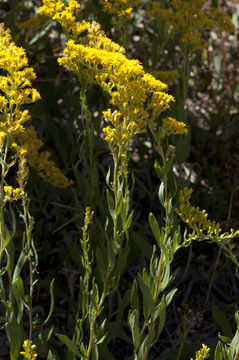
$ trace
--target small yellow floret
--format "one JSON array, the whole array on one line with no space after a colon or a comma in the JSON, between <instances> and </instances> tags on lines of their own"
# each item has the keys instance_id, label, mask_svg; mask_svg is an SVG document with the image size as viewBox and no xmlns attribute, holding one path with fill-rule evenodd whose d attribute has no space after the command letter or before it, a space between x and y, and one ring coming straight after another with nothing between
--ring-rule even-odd
<instances>
[{"instance_id":1,"label":"small yellow floret","mask_svg":"<svg viewBox=\"0 0 239 360\"><path fill-rule=\"evenodd\" d=\"M6 200L11 201L15 201L20 199L25 195L24 191L23 191L19 188L14 188L11 186L4 186L4 191L6 196Z\"/></svg>"},{"instance_id":2,"label":"small yellow floret","mask_svg":"<svg viewBox=\"0 0 239 360\"><path fill-rule=\"evenodd\" d=\"M201 349L196 352L196 355L195 360L204 360L209 358L210 354L210 348L209 348L205 345L203 344ZM192 357L190 360L194 360Z\"/></svg>"},{"instance_id":3,"label":"small yellow floret","mask_svg":"<svg viewBox=\"0 0 239 360\"><path fill-rule=\"evenodd\" d=\"M24 359L27 360L36 360L37 356L36 349L36 345L32 344L32 341L28 340L25 340L23 344L24 351L20 352L20 355L24 356Z\"/></svg>"}]
</instances>

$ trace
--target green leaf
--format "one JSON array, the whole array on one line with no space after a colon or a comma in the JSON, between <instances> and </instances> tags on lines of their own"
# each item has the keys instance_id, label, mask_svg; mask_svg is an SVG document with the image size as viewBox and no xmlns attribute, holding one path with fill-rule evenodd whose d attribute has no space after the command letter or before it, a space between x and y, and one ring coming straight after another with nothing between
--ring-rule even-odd
<instances>
[{"instance_id":1,"label":"green leaf","mask_svg":"<svg viewBox=\"0 0 239 360\"><path fill-rule=\"evenodd\" d=\"M108 206L110 214L112 218L113 219L114 219L116 214L115 210L115 206L114 201L108 189L106 191Z\"/></svg>"},{"instance_id":2,"label":"green leaf","mask_svg":"<svg viewBox=\"0 0 239 360\"><path fill-rule=\"evenodd\" d=\"M154 304L153 297L151 291L151 290L148 285L143 278L139 272L137 277L139 284L140 289L143 295L143 309L144 317L146 321L149 319L150 313L154 311Z\"/></svg>"},{"instance_id":3,"label":"green leaf","mask_svg":"<svg viewBox=\"0 0 239 360\"><path fill-rule=\"evenodd\" d=\"M212 305L212 313L215 320L218 326L220 327L222 331L224 336L231 338L233 337L233 334L231 326L224 312L221 311L217 305Z\"/></svg>"},{"instance_id":4,"label":"green leaf","mask_svg":"<svg viewBox=\"0 0 239 360\"><path fill-rule=\"evenodd\" d=\"M52 334L54 327L54 325L53 325L48 328L44 330L40 333L38 335L34 340L33 342L36 346L37 347L37 351L41 350L43 348L50 338Z\"/></svg>"},{"instance_id":5,"label":"green leaf","mask_svg":"<svg viewBox=\"0 0 239 360\"><path fill-rule=\"evenodd\" d=\"M29 310L29 308L25 301L25 294L23 282L21 278L19 277L18 277L13 286L13 293L17 303L18 310L17 321L19 325L21 321L24 307L25 305Z\"/></svg>"},{"instance_id":6,"label":"green leaf","mask_svg":"<svg viewBox=\"0 0 239 360\"><path fill-rule=\"evenodd\" d=\"M131 306L132 310L137 309L139 310L139 304L138 289L137 282L135 278L133 284L131 291L130 302L131 300Z\"/></svg>"},{"instance_id":7,"label":"green leaf","mask_svg":"<svg viewBox=\"0 0 239 360\"><path fill-rule=\"evenodd\" d=\"M97 330L97 334L96 336L97 340L95 340L95 344L100 344L105 340L106 336L107 336L105 327L107 319L104 319L103 321Z\"/></svg>"},{"instance_id":8,"label":"green leaf","mask_svg":"<svg viewBox=\"0 0 239 360\"><path fill-rule=\"evenodd\" d=\"M154 166L155 169L158 176L162 181L163 179L164 172L162 168L157 161L155 161Z\"/></svg>"},{"instance_id":9,"label":"green leaf","mask_svg":"<svg viewBox=\"0 0 239 360\"><path fill-rule=\"evenodd\" d=\"M158 338L164 327L165 322L166 318L166 309L165 296L163 296L159 305L158 315L159 319L157 333L157 338Z\"/></svg>"},{"instance_id":10,"label":"green leaf","mask_svg":"<svg viewBox=\"0 0 239 360\"><path fill-rule=\"evenodd\" d=\"M150 272L151 278L155 278L155 275L157 272L159 264L159 259L156 255L156 245L153 245L153 249L152 254L150 261Z\"/></svg>"},{"instance_id":11,"label":"green leaf","mask_svg":"<svg viewBox=\"0 0 239 360\"><path fill-rule=\"evenodd\" d=\"M133 340L134 346L134 350L137 351L140 345L140 340L139 323L139 313L138 309L134 309L134 310L129 312L128 322L132 333Z\"/></svg>"},{"instance_id":12,"label":"green leaf","mask_svg":"<svg viewBox=\"0 0 239 360\"><path fill-rule=\"evenodd\" d=\"M165 300L166 307L168 307L170 304L174 296L178 289L176 288L177 289L173 289L166 295Z\"/></svg>"},{"instance_id":13,"label":"green leaf","mask_svg":"<svg viewBox=\"0 0 239 360\"><path fill-rule=\"evenodd\" d=\"M98 348L97 344L94 343L92 347L91 359L94 360L98 360L99 358Z\"/></svg>"},{"instance_id":14,"label":"green leaf","mask_svg":"<svg viewBox=\"0 0 239 360\"><path fill-rule=\"evenodd\" d=\"M54 283L55 279L52 279L50 286L50 288L51 302L50 307L48 315L43 324L46 324L49 320L52 314L54 307Z\"/></svg>"},{"instance_id":15,"label":"green leaf","mask_svg":"<svg viewBox=\"0 0 239 360\"><path fill-rule=\"evenodd\" d=\"M6 248L10 246L10 243L12 239L12 237L6 225L4 224L0 224L3 226L6 237L3 245L5 249Z\"/></svg>"},{"instance_id":16,"label":"green leaf","mask_svg":"<svg viewBox=\"0 0 239 360\"><path fill-rule=\"evenodd\" d=\"M13 312L11 312L9 317L8 320L6 327L7 336L9 341L10 347L10 359L13 360L17 360L19 357L19 353L21 346L23 342L27 337L27 336L24 331L22 324L18 324Z\"/></svg>"},{"instance_id":17,"label":"green leaf","mask_svg":"<svg viewBox=\"0 0 239 360\"><path fill-rule=\"evenodd\" d=\"M160 202L163 207L165 206L164 195L164 185L163 181L162 181L159 187L158 195Z\"/></svg>"},{"instance_id":18,"label":"green leaf","mask_svg":"<svg viewBox=\"0 0 239 360\"><path fill-rule=\"evenodd\" d=\"M168 284L169 286L170 276L170 263L167 263L166 267L165 265L165 270L163 280L162 279L160 290L162 291L167 288Z\"/></svg>"},{"instance_id":19,"label":"green leaf","mask_svg":"<svg viewBox=\"0 0 239 360\"><path fill-rule=\"evenodd\" d=\"M140 347L138 354L138 359L141 359L139 360L146 358L144 357L145 353L145 347L147 346L151 347L155 340L155 332L154 327L147 335L144 340Z\"/></svg>"},{"instance_id":20,"label":"green leaf","mask_svg":"<svg viewBox=\"0 0 239 360\"><path fill-rule=\"evenodd\" d=\"M99 296L99 292L98 287L96 283L94 283L93 288L91 291L90 296L90 300L91 298L89 309L88 311L90 319L94 317L94 316L98 311Z\"/></svg>"},{"instance_id":21,"label":"green leaf","mask_svg":"<svg viewBox=\"0 0 239 360\"><path fill-rule=\"evenodd\" d=\"M33 38L29 41L29 45L32 45L38 41L47 33L48 33L48 31L51 27L52 26L52 22L51 21L49 22L39 31L37 31L35 36L33 36Z\"/></svg>"},{"instance_id":22,"label":"green leaf","mask_svg":"<svg viewBox=\"0 0 239 360\"><path fill-rule=\"evenodd\" d=\"M57 360L56 356L53 354L51 350L49 350L47 358L47 360Z\"/></svg>"},{"instance_id":23,"label":"green leaf","mask_svg":"<svg viewBox=\"0 0 239 360\"><path fill-rule=\"evenodd\" d=\"M86 357L87 357L87 350L83 343L79 343L79 347L82 354L83 355Z\"/></svg>"},{"instance_id":24,"label":"green leaf","mask_svg":"<svg viewBox=\"0 0 239 360\"><path fill-rule=\"evenodd\" d=\"M230 357L234 359L234 357L236 354L238 350L239 346L239 314L238 310L235 314L235 318L237 325L237 329L236 333L231 342L230 350L229 353Z\"/></svg>"},{"instance_id":25,"label":"green leaf","mask_svg":"<svg viewBox=\"0 0 239 360\"><path fill-rule=\"evenodd\" d=\"M120 196L121 197L119 197L116 209L116 216L117 216L121 213L123 201L123 197L122 192Z\"/></svg>"},{"instance_id":26,"label":"green leaf","mask_svg":"<svg viewBox=\"0 0 239 360\"><path fill-rule=\"evenodd\" d=\"M63 342L72 353L81 359L82 359L82 356L78 350L78 346L71 341L66 335L60 334L56 334L56 335L60 340L61 341Z\"/></svg>"},{"instance_id":27,"label":"green leaf","mask_svg":"<svg viewBox=\"0 0 239 360\"><path fill-rule=\"evenodd\" d=\"M132 221L133 214L133 210L132 210L128 218L127 219L126 223L123 225L122 233L126 232L131 225Z\"/></svg>"},{"instance_id":28,"label":"green leaf","mask_svg":"<svg viewBox=\"0 0 239 360\"><path fill-rule=\"evenodd\" d=\"M110 166L106 175L106 179L105 177L106 181L106 183L109 187L110 183L109 185L110 180L110 176L111 172Z\"/></svg>"},{"instance_id":29,"label":"green leaf","mask_svg":"<svg viewBox=\"0 0 239 360\"><path fill-rule=\"evenodd\" d=\"M157 221L155 217L151 212L149 215L149 222L154 236L157 243L160 245L161 232L158 225Z\"/></svg>"},{"instance_id":30,"label":"green leaf","mask_svg":"<svg viewBox=\"0 0 239 360\"><path fill-rule=\"evenodd\" d=\"M220 335L220 334L219 332L218 337L222 342L223 342L227 344L230 344L231 343L231 339L225 336Z\"/></svg>"},{"instance_id":31,"label":"green leaf","mask_svg":"<svg viewBox=\"0 0 239 360\"><path fill-rule=\"evenodd\" d=\"M180 226L178 226L178 227L174 232L172 246L172 251L174 255L177 249L181 243L181 235Z\"/></svg>"},{"instance_id":32,"label":"green leaf","mask_svg":"<svg viewBox=\"0 0 239 360\"><path fill-rule=\"evenodd\" d=\"M13 284L14 286L14 284L17 280L18 279L22 269L27 259L27 255L25 247L21 252L14 270L12 282Z\"/></svg>"},{"instance_id":33,"label":"green leaf","mask_svg":"<svg viewBox=\"0 0 239 360\"><path fill-rule=\"evenodd\" d=\"M215 349L214 356L214 360L231 360L233 359L229 359L228 349L227 349L226 345L224 345L220 342L219 341Z\"/></svg>"},{"instance_id":34,"label":"green leaf","mask_svg":"<svg viewBox=\"0 0 239 360\"><path fill-rule=\"evenodd\" d=\"M12 271L14 267L14 247L12 243L11 242L7 245L9 246L5 249L5 251L7 258L7 263L6 268L10 278L11 276L12 278Z\"/></svg>"}]
</instances>

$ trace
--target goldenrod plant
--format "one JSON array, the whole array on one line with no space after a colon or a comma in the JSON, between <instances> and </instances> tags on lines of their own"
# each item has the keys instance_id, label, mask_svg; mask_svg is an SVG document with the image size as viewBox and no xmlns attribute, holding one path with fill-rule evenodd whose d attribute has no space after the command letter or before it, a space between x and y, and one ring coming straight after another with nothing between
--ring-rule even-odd
<instances>
[{"instance_id":1,"label":"goldenrod plant","mask_svg":"<svg viewBox=\"0 0 239 360\"><path fill-rule=\"evenodd\" d=\"M81 5L75 0L70 0L68 6L61 0L52 1L43 0L43 6L39 9L42 14L50 16L63 26L67 39L65 55L58 59L59 64L75 74L81 86L81 107L85 110L87 90L93 85L97 85L108 95L110 107L102 112L106 124L102 130L113 158L113 171L109 170L106 176L107 190L106 194L111 222L107 219L105 230L105 238L97 247L90 257L89 247L85 242L81 241L85 258L83 266L85 273L85 288L81 286L80 299L87 299L85 304L81 302L76 321L76 332L72 339L62 334L57 335L65 344L72 356L88 359L99 359L99 345L105 341L107 325L111 316L111 310L107 316L103 309L107 297L111 303L126 265L130 241L130 228L133 217L133 211L130 212L130 190L128 182L129 145L137 134L145 134L148 130L152 137L155 150L159 154L160 162L156 162L155 168L161 181L159 189L159 199L164 211L164 224L161 229L153 213L149 214L149 220L157 245L153 247L149 270L145 268L137 275L130 292L131 307L128 317L128 323L132 333L134 349L133 356L135 360L148 359L150 350L158 339L164 327L166 316L166 310L177 290L173 284L176 273L171 274L170 268L176 252L189 244L193 240L210 240L210 238L191 235L182 236L180 227L176 227L175 200L170 190L168 182L171 175L174 162L173 147L170 141L173 135L187 135L187 124L170 116L162 118L162 112L169 110L174 98L167 93L167 85L145 71L139 61L127 58L124 48L109 39L102 30L100 24L96 22L78 21L77 15ZM95 256L101 284L95 280L90 284L89 280L92 273L92 264ZM208 222L207 227L210 231L210 235L218 235L216 222ZM87 208L83 236L92 217L91 211ZM227 233L217 239L219 243L229 236ZM204 348L197 356L208 356ZM89 124L86 120L86 134L89 139ZM110 3L107 10L118 8ZM237 233L232 232L230 237L235 237ZM182 218L182 207L179 214ZM88 147L90 154L93 149Z\"/></svg>"},{"instance_id":2,"label":"goldenrod plant","mask_svg":"<svg viewBox=\"0 0 239 360\"><path fill-rule=\"evenodd\" d=\"M35 167L39 170L40 177L61 187L70 186L71 181L66 178L49 158L50 153L38 151L43 143L36 137L36 132L32 126L27 127L26 123L31 119L30 112L23 107L40 99L40 93L33 88L31 81L37 78L32 68L28 66L28 61L24 49L15 45L11 38L10 31L4 29L4 25L0 23L0 67L1 71L0 82L0 153L1 171L0 194L0 300L5 309L4 320L4 325L10 346L10 351L9 355L11 360L18 359L20 346L27 335L31 343L33 335L33 316L32 307L34 287L37 281L37 272L38 258L34 243L33 235L34 219L30 213L30 199L27 192L27 184L30 173L29 165ZM23 219L25 228L22 233L20 253L16 238L16 229L17 225L16 210L19 218ZM21 274L28 261L28 280L24 279ZM25 310L28 314L27 327L25 324ZM21 203L21 209L19 204L16 208L15 203ZM26 357L30 359L36 358L36 356Z\"/></svg>"},{"instance_id":3,"label":"goldenrod plant","mask_svg":"<svg viewBox=\"0 0 239 360\"><path fill-rule=\"evenodd\" d=\"M83 74L86 75L84 88L94 84L101 86L103 90L109 94L112 107L102 113L108 124L102 129L114 160L113 176L112 181L110 170L107 176L108 189L107 194L108 207L113 224L112 235L106 227L106 244L102 243L96 250L99 270L103 286L102 295L91 294L98 299L96 303L98 309L90 324L90 331L95 332L96 319L102 308L105 297L113 293L118 285L120 277L126 263L129 241L128 231L131 224L133 213L130 209L128 179L128 165L129 157L128 153L129 145L135 135L146 132L148 126L151 130L157 126L156 119L161 113L169 108L169 104L174 100L172 96L166 93L167 85L156 79L150 74L145 73L139 61L127 59L124 49L105 36L98 23L76 22L75 12L79 6L75 1L70 1L67 8L62 1L50 2L46 0L40 10L43 14L50 15L62 25L67 31L68 40L65 52L68 56L58 59L59 63L76 74L81 84L84 83ZM186 133L186 127L183 123L169 117L163 120L162 126L166 134L179 133ZM158 280L154 295L154 303L158 299L159 284ZM90 337L88 349L92 348L92 337L97 335L93 333ZM90 352L86 351L83 355L90 360ZM99 291L96 283L94 291ZM94 354L98 344L95 342Z\"/></svg>"},{"instance_id":4,"label":"goldenrod plant","mask_svg":"<svg viewBox=\"0 0 239 360\"><path fill-rule=\"evenodd\" d=\"M238 260L236 238L239 234L237 223L229 227L233 195L230 199L226 224L218 215L217 207L225 207L227 199L213 203L207 210L195 183L200 184L200 172L194 173L192 168L201 154L200 142L205 135L208 141L202 151L213 148L214 138L224 130L215 126L213 135L200 120L201 132L199 138L194 129L196 111L188 111L193 107L194 95L202 97L203 87L197 88L195 76L200 76L199 68L212 53L212 38L226 37L234 29L230 17L225 12L226 5L221 1L184 0L143 1L133 0L46 0L6 2L0 9L1 16L12 29L12 35L0 23L0 161L1 167L0 198L0 329L0 355L11 360L23 359L72 360L147 360L151 359L200 360L212 358L216 360L239 359L238 312L235 327L230 314L237 295ZM225 256L222 273L231 291L216 288L204 294L214 251L218 247ZM74 182L60 171L55 163L63 163L74 178ZM200 185L208 197L214 192L205 179ZM209 164L204 171L212 180L216 165ZM26 48L36 72L28 65L26 53L20 43ZM237 172L233 176L233 193L238 187ZM222 185L229 164L225 164L221 177ZM229 296L228 307L218 308L227 301L222 296ZM195 144L198 138L200 151L196 155ZM190 134L192 130L193 141L190 154ZM237 113L228 110L230 120ZM188 157L189 174L184 171ZM216 303L210 312L210 301ZM53 185L62 191L53 191ZM217 298L212 298L215 289ZM56 162L51 159L52 152Z\"/></svg>"}]
</instances>

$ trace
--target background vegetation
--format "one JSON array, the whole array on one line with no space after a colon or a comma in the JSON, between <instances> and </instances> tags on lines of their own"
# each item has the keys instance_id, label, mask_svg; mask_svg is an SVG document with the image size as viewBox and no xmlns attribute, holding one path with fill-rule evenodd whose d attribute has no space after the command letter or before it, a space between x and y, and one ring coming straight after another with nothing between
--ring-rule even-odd
<instances>
[{"instance_id":1,"label":"background vegetation","mask_svg":"<svg viewBox=\"0 0 239 360\"><path fill-rule=\"evenodd\" d=\"M30 212L34 219L34 243L38 253L37 282L34 288L33 307L34 328L33 337L38 339L38 359L73 359L76 354L70 351L55 334L66 334L71 340L74 336L76 316L79 303L80 279L85 271L81 261L82 251L81 241L86 207L90 206L95 214L90 229L90 249L95 249L105 236L104 232L106 217L110 218L106 196L107 184L105 180L109 167L113 167L112 156L101 129L105 126L102 113L107 107L108 97L99 86L93 85L87 92L87 109L89 113L92 133L91 154L85 150L89 140L82 122L85 111L80 98L81 86L76 77L58 64L57 58L63 56L66 38L61 26L49 17L39 14L40 0L0 0L0 19L11 32L14 42L25 49L30 63L37 75L32 85L41 93L41 100L31 105L31 120L46 150L51 152L51 157L66 176L73 181L73 185L63 190L43 181L33 168L27 185L30 201ZM79 19L99 22L108 37L124 47L128 59L138 59L147 71L168 84L169 92L175 99L170 111L176 119L188 125L188 135L172 138L172 150L175 162L171 172L177 181L177 186L171 186L177 192L187 186L193 188L191 202L208 213L210 219L219 222L223 231L239 228L238 210L239 168L238 122L239 94L239 50L238 46L239 16L238 1L197 1L204 14L204 22L200 20L197 29L188 29L187 18L170 18L167 13L159 13L160 9L173 12L168 1L135 1L132 13L125 19L104 8L102 0L81 0ZM149 355L149 359L176 359L180 350L180 359L189 359L204 344L211 348L211 360L218 341L218 332L231 340L236 332L235 312L238 308L239 296L239 287L234 264L223 254L218 253L218 246L214 243L199 241L181 249L175 254L172 271L179 269L174 280L177 290L167 310L165 326ZM107 323L108 331L107 347L100 347L100 359L132 359L132 341L127 319L130 303L128 289L132 287L131 279L149 265L155 240L148 221L149 212L154 214L160 226L164 226L164 211L158 199L159 178L154 166L155 159L161 161L151 134L143 133L134 137L129 146L129 185L132 191L130 208L135 209L130 232L130 249L118 288L107 307L111 313ZM9 342L5 334L5 307L0 304L0 359L9 359ZM228 20L220 23L220 18L212 25L205 15L208 9L220 9L228 15ZM21 253L22 219L18 217L14 242L17 252ZM93 156L95 166L90 182L88 172L89 156ZM44 324L53 300L54 292L54 307L48 324ZM232 244L234 255L239 251L236 238ZM24 270L22 277L29 283L28 272ZM14 212L19 213L17 202L13 204ZM28 319L26 315L23 319L27 328ZM46 339L41 340L40 334L45 334ZM187 228L182 224L181 233Z\"/></svg>"}]
</instances>

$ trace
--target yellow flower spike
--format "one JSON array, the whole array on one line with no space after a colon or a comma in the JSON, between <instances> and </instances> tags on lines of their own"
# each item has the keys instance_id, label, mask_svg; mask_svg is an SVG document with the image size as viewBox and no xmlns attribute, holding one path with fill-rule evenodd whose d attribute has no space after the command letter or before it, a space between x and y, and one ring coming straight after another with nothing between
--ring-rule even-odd
<instances>
[{"instance_id":1,"label":"yellow flower spike","mask_svg":"<svg viewBox=\"0 0 239 360\"><path fill-rule=\"evenodd\" d=\"M87 87L93 84L97 84L111 96L110 102L116 110L113 113L110 109L102 114L113 126L105 126L103 130L107 142L112 153L114 153L119 146L124 154L132 138L137 134L145 132L147 127L148 121L151 116L155 120L157 116L170 107L170 103L175 100L172 96L166 93L167 85L158 80L151 74L145 73L142 65L138 60L128 59L125 55L124 49L106 37L99 24L93 21L92 23L82 22L78 23L75 16L75 10L70 9L61 1L57 0L51 1L47 0L43 0L43 6L40 10L46 15L50 15L62 25L67 33L68 40L66 48L63 52L67 55L57 60L63 66L69 71L73 71L76 75L81 84ZM133 9L132 1L120 0L114 1L106 1L107 7L112 9L116 6L123 6L119 10L129 12ZM64 22L66 13L72 12L72 21L68 28ZM77 36L77 28L87 30L85 36ZM187 132L181 126L181 133Z\"/></svg>"},{"instance_id":2,"label":"yellow flower spike","mask_svg":"<svg viewBox=\"0 0 239 360\"><path fill-rule=\"evenodd\" d=\"M32 88L31 80L36 78L34 71L30 66L29 68L25 50L16 46L11 37L9 30L4 30L4 25L0 23L0 69L7 73L6 76L0 76L0 151L6 142L9 147L22 164L24 163L24 169L28 172L26 162L26 158L32 166L39 168L42 177L48 181L53 182L58 186L63 187L69 186L71 182L56 167L53 161L44 161L45 171L41 162L43 155L39 156L38 151L44 144L37 138L36 133L33 127L25 128L25 123L31 119L28 110L21 110L21 106L27 104L37 101L41 98L39 93L36 89ZM24 192L18 188L14 189L6 188L6 196L9 201L17 200L24 196ZM79 7L75 1L70 1L70 11Z\"/></svg>"},{"instance_id":3,"label":"yellow flower spike","mask_svg":"<svg viewBox=\"0 0 239 360\"><path fill-rule=\"evenodd\" d=\"M27 360L36 360L37 356L36 349L36 345L32 344L32 341L28 340L25 340L22 346L23 346L24 351L20 352L20 355L24 356L24 359Z\"/></svg>"},{"instance_id":4,"label":"yellow flower spike","mask_svg":"<svg viewBox=\"0 0 239 360\"><path fill-rule=\"evenodd\" d=\"M185 123L178 121L175 119L171 117L167 117L163 119L162 123L162 127L166 134L168 135L187 134L187 127Z\"/></svg>"},{"instance_id":5,"label":"yellow flower spike","mask_svg":"<svg viewBox=\"0 0 239 360\"><path fill-rule=\"evenodd\" d=\"M210 354L210 348L203 344L201 349L196 352L196 355L195 360L204 360L209 358ZM190 360L194 360L192 357Z\"/></svg>"},{"instance_id":6,"label":"yellow flower spike","mask_svg":"<svg viewBox=\"0 0 239 360\"><path fill-rule=\"evenodd\" d=\"M208 220L208 214L203 209L202 211L197 207L192 206L189 201L191 197L192 189L185 188L184 190L180 191L179 200L179 209L175 209L177 213L182 220L195 231L200 234L205 231L206 231L208 235L214 235L218 236L221 231L219 224L214 221Z\"/></svg>"}]
</instances>

